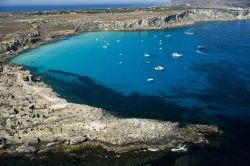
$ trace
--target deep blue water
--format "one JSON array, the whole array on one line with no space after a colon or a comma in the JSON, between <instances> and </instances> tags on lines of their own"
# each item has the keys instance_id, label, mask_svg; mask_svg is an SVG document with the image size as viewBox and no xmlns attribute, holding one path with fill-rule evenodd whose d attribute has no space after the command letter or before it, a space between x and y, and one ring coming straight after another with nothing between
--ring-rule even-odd
<instances>
[{"instance_id":1,"label":"deep blue water","mask_svg":"<svg viewBox=\"0 0 250 166\"><path fill-rule=\"evenodd\" d=\"M43 46L25 53L13 59L12 63L20 64L31 70L33 74L42 75L44 81L48 84L62 97L71 102L82 103L103 108L119 116L148 118L177 121L184 125L188 123L195 123L216 124L223 130L223 134L214 140L219 146L209 148L195 149L187 154L172 156L167 155L159 160L151 161L152 165L170 165L188 163L188 165L249 165L250 150L249 152L250 127L249 119L250 110L250 21L242 21L238 22L221 22L200 24L188 27L169 30L155 31L125 32L88 32L77 36L66 38L54 43ZM165 67L164 71L157 71L153 68L159 65ZM183 57L175 58L171 55L175 52L181 53ZM203 45L205 49L198 49L197 45ZM194 35L186 35L185 32L192 32ZM155 79L149 82L147 78ZM144 56L149 53L149 57Z\"/></svg>"},{"instance_id":2,"label":"deep blue water","mask_svg":"<svg viewBox=\"0 0 250 166\"><path fill-rule=\"evenodd\" d=\"M37 5L11 6L1 6L1 1L0 3L0 12L10 12L14 13L19 12L28 12L47 11L60 11L77 10L81 10L100 9L106 9L111 8L109 9L126 8L131 8L129 9L138 8L144 8L157 6L161 6L162 4L153 3L151 4L147 3L143 4L144 3L138 4L93 4L75 5Z\"/></svg>"}]
</instances>

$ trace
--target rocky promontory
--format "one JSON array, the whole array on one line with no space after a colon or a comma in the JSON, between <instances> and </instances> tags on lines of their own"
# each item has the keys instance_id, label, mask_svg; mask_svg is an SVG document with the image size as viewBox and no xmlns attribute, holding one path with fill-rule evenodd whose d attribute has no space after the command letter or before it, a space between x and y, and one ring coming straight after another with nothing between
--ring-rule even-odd
<instances>
[{"instance_id":1,"label":"rocky promontory","mask_svg":"<svg viewBox=\"0 0 250 166\"><path fill-rule=\"evenodd\" d=\"M185 127L180 127L178 123L168 122L163 122L155 120L139 119L124 119L113 116L105 110L84 105L69 103L63 99L59 98L48 86L39 81L39 77L35 77L21 67L10 65L6 65L0 75L0 150L0 154L10 154L15 153L26 154L34 154L41 153L59 148L62 150L68 150L78 148L101 146L104 149L118 153L143 149L150 150L150 149L159 150L171 150L175 151L189 143L194 144L207 144L210 142L204 138L204 134L218 134L219 130L216 126L198 125L188 125Z\"/></svg>"}]
</instances>

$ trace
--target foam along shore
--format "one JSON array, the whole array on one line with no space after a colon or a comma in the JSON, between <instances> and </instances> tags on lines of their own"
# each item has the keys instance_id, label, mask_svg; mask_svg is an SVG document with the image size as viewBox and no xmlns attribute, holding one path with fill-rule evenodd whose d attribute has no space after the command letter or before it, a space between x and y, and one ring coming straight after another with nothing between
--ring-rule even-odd
<instances>
[{"instance_id":1,"label":"foam along shore","mask_svg":"<svg viewBox=\"0 0 250 166\"><path fill-rule=\"evenodd\" d=\"M1 110L0 119L1 128L0 131L0 154L33 154L42 153L50 150L59 149L61 151L92 146L100 146L109 151L120 153L142 149L152 149L167 150L176 149L186 143L197 144L208 144L208 141L205 139L204 134L218 134L219 130L216 126L198 125L189 125L180 128L178 123L144 119L128 119L118 118L110 114L102 109L89 106L70 103L58 97L48 86L41 82L35 77L21 67L10 65L6 65L0 75L0 112Z\"/></svg>"}]
</instances>

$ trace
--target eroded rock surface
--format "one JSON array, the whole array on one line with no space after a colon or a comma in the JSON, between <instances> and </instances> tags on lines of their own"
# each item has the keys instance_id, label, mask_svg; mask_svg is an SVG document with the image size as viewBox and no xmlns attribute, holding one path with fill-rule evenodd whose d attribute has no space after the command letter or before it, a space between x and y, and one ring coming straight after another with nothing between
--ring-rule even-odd
<instances>
[{"instance_id":1,"label":"eroded rock surface","mask_svg":"<svg viewBox=\"0 0 250 166\"><path fill-rule=\"evenodd\" d=\"M177 148L186 143L203 144L209 143L204 137L204 133L219 133L217 126L195 125L191 125L184 128L179 127L179 123L167 122L163 122L155 120L139 119L125 119L114 117L104 110L85 105L81 105L70 103L58 97L48 86L41 82L37 82L38 79L32 78L29 72L19 67L8 64L0 75L0 152L15 153L27 153L42 152L60 145L67 149L78 145L98 145L102 146L106 149L118 152L133 150L144 148L144 149L155 148L163 150L168 149Z\"/></svg>"}]
</instances>

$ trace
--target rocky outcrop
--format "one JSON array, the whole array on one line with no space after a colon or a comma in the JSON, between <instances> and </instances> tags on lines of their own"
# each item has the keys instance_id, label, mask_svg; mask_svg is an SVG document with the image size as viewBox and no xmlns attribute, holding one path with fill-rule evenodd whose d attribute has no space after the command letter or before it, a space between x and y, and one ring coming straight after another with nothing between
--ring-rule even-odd
<instances>
[{"instance_id":1,"label":"rocky outcrop","mask_svg":"<svg viewBox=\"0 0 250 166\"><path fill-rule=\"evenodd\" d=\"M196 22L207 21L226 21L233 20L246 19L250 19L250 15L249 10L239 10L219 9L187 9L174 14L163 16L157 16L148 18L138 19L131 19L123 21L105 22L100 22L99 25L99 29L106 29L113 30L111 29L120 30L138 30L159 29L163 29L170 28L178 26L182 26L192 24Z\"/></svg>"},{"instance_id":2,"label":"rocky outcrop","mask_svg":"<svg viewBox=\"0 0 250 166\"><path fill-rule=\"evenodd\" d=\"M216 126L198 125L189 125L183 128L177 123L143 119L124 119L115 117L111 115L104 110L84 105L69 103L62 99L58 98L56 94L46 85L40 82L35 82L29 72L24 70L20 67L12 66L4 66L4 71L0 75L0 153L16 153L27 154L41 153L58 147L62 150L69 150L75 147L100 146L108 150L118 152L124 152L141 149L148 149L169 150L182 146L187 143L198 144L208 144L208 142L203 135L213 133L218 134L219 130Z\"/></svg>"},{"instance_id":3,"label":"rocky outcrop","mask_svg":"<svg viewBox=\"0 0 250 166\"><path fill-rule=\"evenodd\" d=\"M208 7L234 7L249 7L250 3L249 4L249 0L171 0L172 5L174 6L178 5L176 6L182 5L180 6L185 6Z\"/></svg>"}]
</instances>

